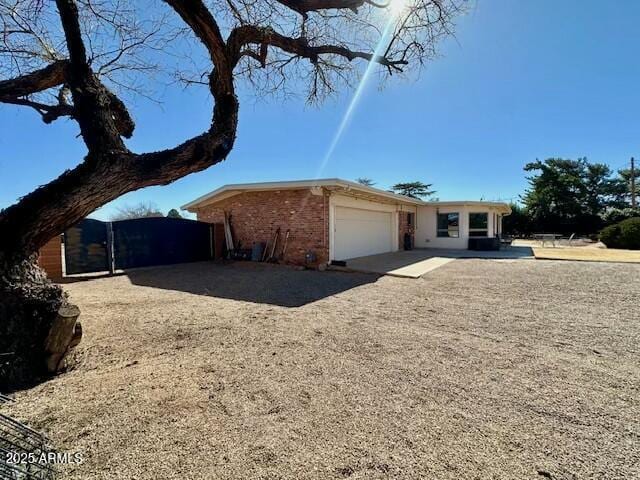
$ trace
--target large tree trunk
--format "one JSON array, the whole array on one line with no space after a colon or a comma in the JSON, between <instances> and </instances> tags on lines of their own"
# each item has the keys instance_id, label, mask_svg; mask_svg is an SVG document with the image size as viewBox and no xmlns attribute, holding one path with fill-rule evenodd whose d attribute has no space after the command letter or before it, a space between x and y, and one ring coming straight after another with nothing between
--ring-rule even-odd
<instances>
[{"instance_id":1,"label":"large tree trunk","mask_svg":"<svg viewBox=\"0 0 640 480\"><path fill-rule=\"evenodd\" d=\"M67 300L61 288L50 281L36 263L37 255L11 254L3 251L0 255L0 390L4 391L27 386L47 373L46 364L45 341L59 309Z\"/></svg>"}]
</instances>

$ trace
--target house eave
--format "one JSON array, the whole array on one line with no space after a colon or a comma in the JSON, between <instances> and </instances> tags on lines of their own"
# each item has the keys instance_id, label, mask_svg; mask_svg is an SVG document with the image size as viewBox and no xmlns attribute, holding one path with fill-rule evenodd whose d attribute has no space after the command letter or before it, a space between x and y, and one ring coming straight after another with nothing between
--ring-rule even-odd
<instances>
[{"instance_id":1,"label":"house eave","mask_svg":"<svg viewBox=\"0 0 640 480\"><path fill-rule=\"evenodd\" d=\"M183 210L194 212L203 207L241 193L252 191L269 191L324 188L333 192L360 195L372 198L381 198L396 204L425 205L423 201L359 184L355 182L335 178L331 179L306 180L277 182L268 182L241 184L233 184L225 185L182 206Z\"/></svg>"},{"instance_id":2,"label":"house eave","mask_svg":"<svg viewBox=\"0 0 640 480\"><path fill-rule=\"evenodd\" d=\"M245 192L270 191L308 189L324 189L332 193L352 195L376 201L382 201L399 205L424 206L444 207L451 206L475 206L494 209L503 214L507 215L512 212L508 204L500 202L474 201L425 201L405 196L346 180L335 178L322 179L266 182L239 184L231 184L225 185L182 206L183 210L194 212L203 207Z\"/></svg>"},{"instance_id":3,"label":"house eave","mask_svg":"<svg viewBox=\"0 0 640 480\"><path fill-rule=\"evenodd\" d=\"M481 201L466 200L462 201L430 201L424 202L424 206L441 207L474 207L494 209L505 215L509 215L511 212L511 208L508 204L501 202Z\"/></svg>"}]
</instances>

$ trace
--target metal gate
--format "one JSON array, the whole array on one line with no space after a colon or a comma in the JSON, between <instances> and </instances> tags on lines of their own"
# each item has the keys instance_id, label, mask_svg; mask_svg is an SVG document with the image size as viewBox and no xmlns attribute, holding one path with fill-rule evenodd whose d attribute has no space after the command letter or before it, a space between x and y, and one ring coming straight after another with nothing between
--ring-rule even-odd
<instances>
[{"instance_id":1,"label":"metal gate","mask_svg":"<svg viewBox=\"0 0 640 480\"><path fill-rule=\"evenodd\" d=\"M116 269L123 269L156 265L193 262L207 260L212 258L212 251L211 224L184 219L156 217L135 219L112 222L113 230L114 263Z\"/></svg>"},{"instance_id":2,"label":"metal gate","mask_svg":"<svg viewBox=\"0 0 640 480\"><path fill-rule=\"evenodd\" d=\"M86 219L64 232L64 240L66 275L72 274L109 271L147 266L191 262L213 259L214 246L212 232L212 224L185 219L158 217L151 217L111 222L106 222L90 219Z\"/></svg>"},{"instance_id":3,"label":"metal gate","mask_svg":"<svg viewBox=\"0 0 640 480\"><path fill-rule=\"evenodd\" d=\"M104 271L108 271L109 267L107 247L107 232L106 223L98 220L90 219L85 219L76 225L65 231L63 236L64 242L64 255L67 275L74 274Z\"/></svg>"}]
</instances>

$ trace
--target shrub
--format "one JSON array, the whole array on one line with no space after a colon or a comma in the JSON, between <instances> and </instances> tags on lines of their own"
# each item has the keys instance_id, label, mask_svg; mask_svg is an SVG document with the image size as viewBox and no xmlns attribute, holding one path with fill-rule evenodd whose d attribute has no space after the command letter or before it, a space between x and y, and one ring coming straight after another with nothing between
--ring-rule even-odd
<instances>
[{"instance_id":1,"label":"shrub","mask_svg":"<svg viewBox=\"0 0 640 480\"><path fill-rule=\"evenodd\" d=\"M618 224L620 228L620 241L623 248L636 250L640 250L640 216L635 218L631 218L623 221Z\"/></svg>"},{"instance_id":2,"label":"shrub","mask_svg":"<svg viewBox=\"0 0 640 480\"><path fill-rule=\"evenodd\" d=\"M640 249L640 217L631 218L605 228L600 233L600 240L609 248L635 249L634 250Z\"/></svg>"},{"instance_id":3,"label":"shrub","mask_svg":"<svg viewBox=\"0 0 640 480\"><path fill-rule=\"evenodd\" d=\"M620 248L620 228L619 224L616 224L606 227L600 231L600 240L609 248Z\"/></svg>"}]
</instances>

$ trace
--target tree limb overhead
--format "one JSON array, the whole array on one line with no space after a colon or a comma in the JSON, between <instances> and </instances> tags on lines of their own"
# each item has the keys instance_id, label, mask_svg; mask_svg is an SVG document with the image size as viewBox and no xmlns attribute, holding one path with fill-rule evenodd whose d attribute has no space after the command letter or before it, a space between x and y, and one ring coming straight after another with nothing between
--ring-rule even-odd
<instances>
[{"instance_id":1,"label":"tree limb overhead","mask_svg":"<svg viewBox=\"0 0 640 480\"><path fill-rule=\"evenodd\" d=\"M2 97L17 97L34 94L61 85L65 82L66 75L66 71L69 62L66 60L59 60L39 70L12 79L0 81L0 102Z\"/></svg>"},{"instance_id":2,"label":"tree limb overhead","mask_svg":"<svg viewBox=\"0 0 640 480\"><path fill-rule=\"evenodd\" d=\"M402 66L409 63L403 59L394 60L370 53L351 50L345 47L336 45L325 45L311 46L306 38L302 37L294 38L287 37L276 32L270 28L262 28L249 25L243 25L233 30L229 36L227 46L231 58L237 63L243 54L247 54L241 47L250 44L267 45L276 47L286 52L308 59L313 63L317 63L319 55L330 54L339 56L348 60L361 59L378 63L384 66L392 68L398 71L402 71ZM264 58L249 53L249 55L264 63Z\"/></svg>"}]
</instances>

